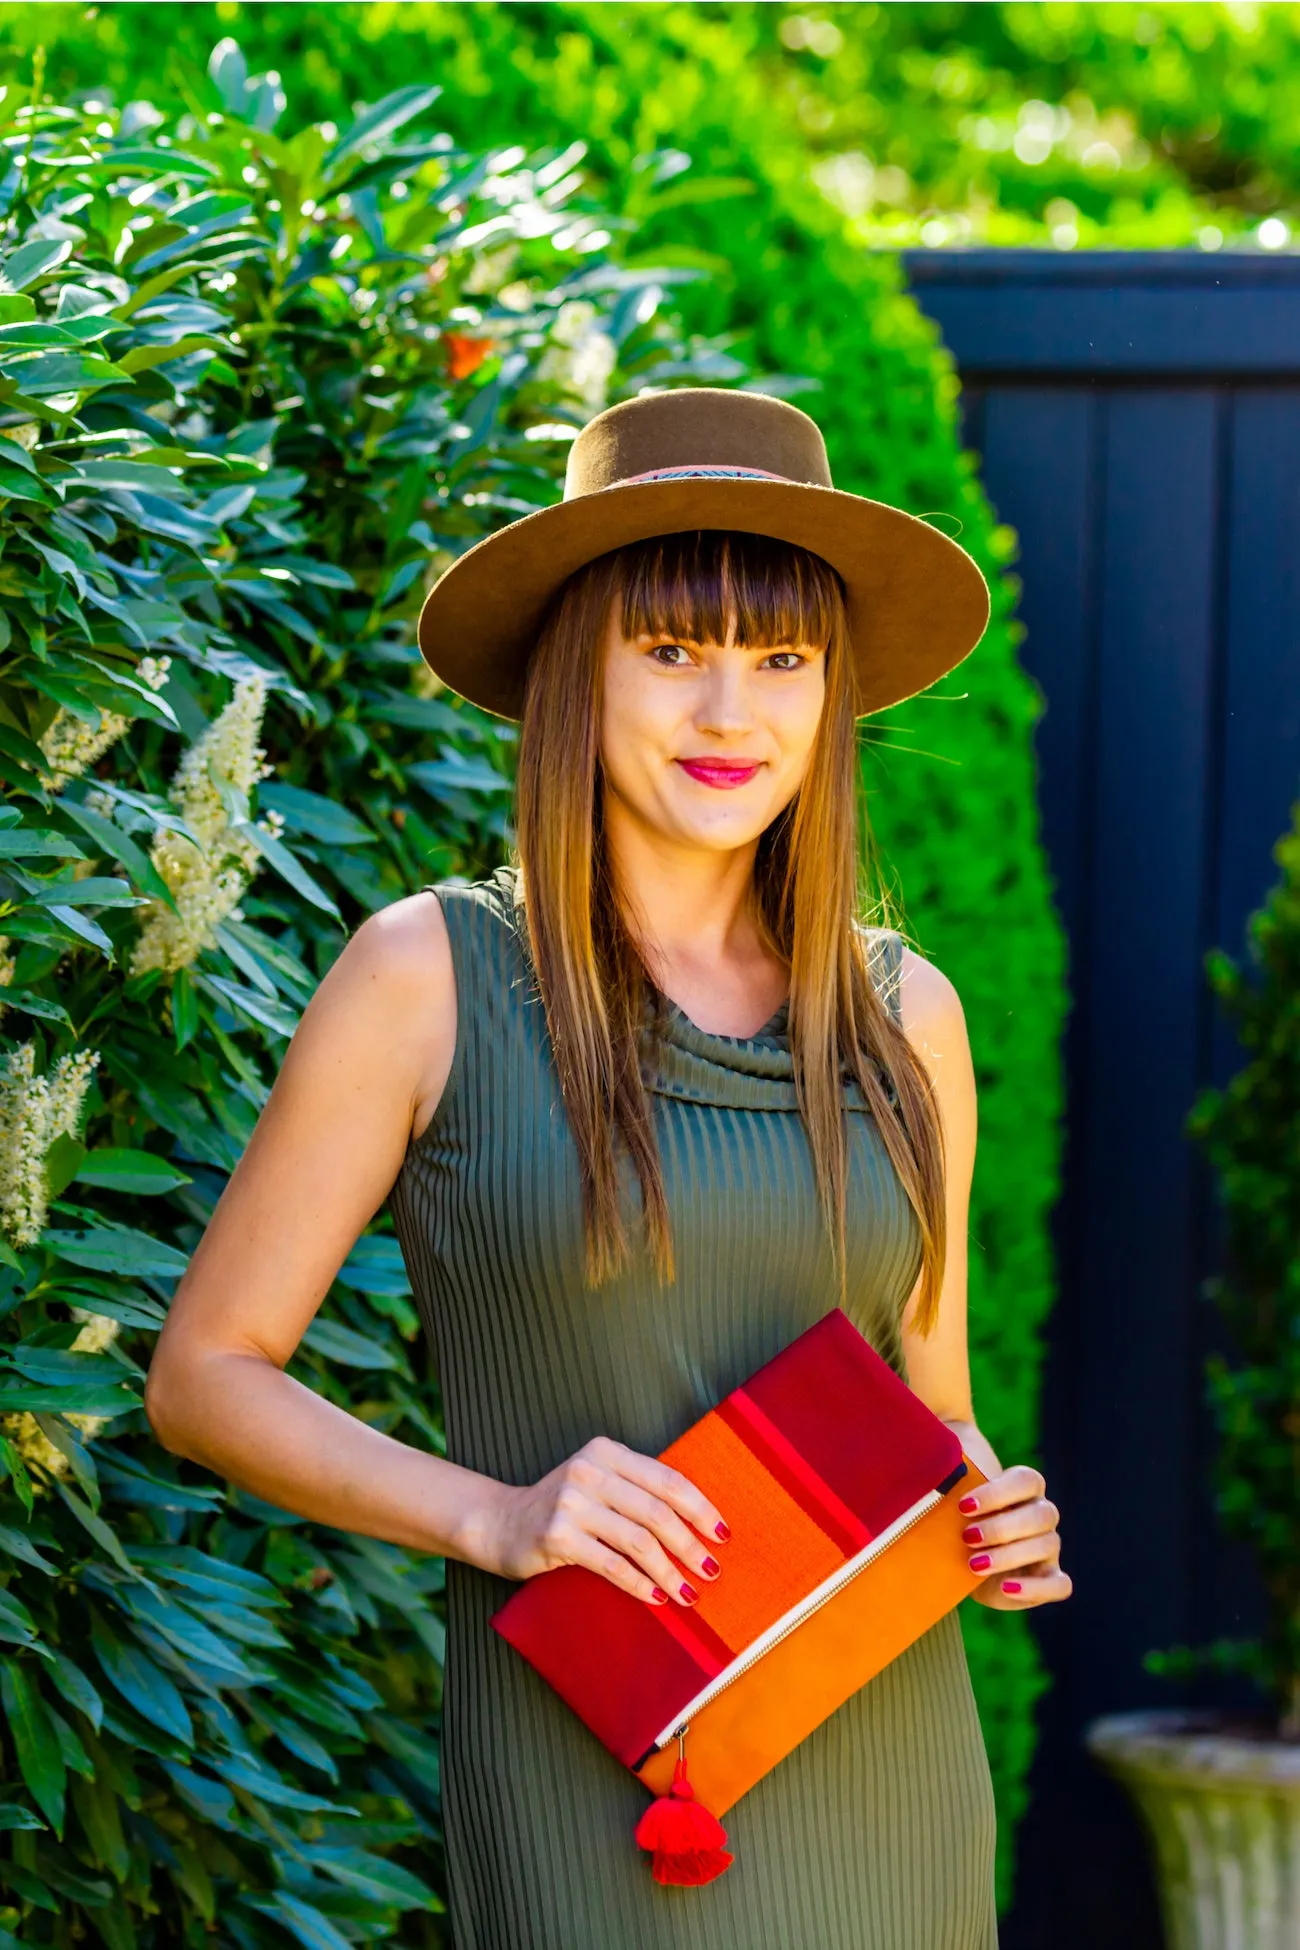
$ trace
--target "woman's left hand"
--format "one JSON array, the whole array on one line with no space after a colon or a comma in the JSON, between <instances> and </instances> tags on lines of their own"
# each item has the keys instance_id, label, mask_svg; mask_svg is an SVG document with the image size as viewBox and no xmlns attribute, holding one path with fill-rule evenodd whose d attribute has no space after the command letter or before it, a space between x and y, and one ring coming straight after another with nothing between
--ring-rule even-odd
<instances>
[{"instance_id":1,"label":"woman's left hand","mask_svg":"<svg viewBox=\"0 0 1300 1950\"><path fill-rule=\"evenodd\" d=\"M970 1595L989 1608L1014 1610L1067 1598L1072 1592L1072 1580L1060 1567L1059 1510L1046 1496L1045 1478L1029 1465L1015 1465L988 1479L959 1499L958 1507L967 1521L961 1537L969 1551L971 1572L983 1581L973 1586Z\"/></svg>"}]
</instances>

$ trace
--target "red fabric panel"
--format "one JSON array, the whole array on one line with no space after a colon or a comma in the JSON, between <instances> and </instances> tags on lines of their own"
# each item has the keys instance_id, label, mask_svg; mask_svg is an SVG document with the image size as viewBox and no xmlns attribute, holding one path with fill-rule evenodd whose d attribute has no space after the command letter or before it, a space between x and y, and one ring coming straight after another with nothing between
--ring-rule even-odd
<instances>
[{"instance_id":1,"label":"red fabric panel","mask_svg":"<svg viewBox=\"0 0 1300 1950\"><path fill-rule=\"evenodd\" d=\"M718 1405L719 1416L799 1506L847 1558L870 1543L873 1533L842 1501L741 1386Z\"/></svg>"},{"instance_id":2,"label":"red fabric panel","mask_svg":"<svg viewBox=\"0 0 1300 1950\"><path fill-rule=\"evenodd\" d=\"M696 1664L712 1678L730 1663L736 1652L701 1615L698 1605L687 1607L671 1601L665 1605L657 1607L655 1614L656 1624L676 1638Z\"/></svg>"},{"instance_id":3,"label":"red fabric panel","mask_svg":"<svg viewBox=\"0 0 1300 1950\"><path fill-rule=\"evenodd\" d=\"M692 1634L698 1650L693 1654L663 1622L669 1607L653 1607L582 1566L564 1566L536 1575L522 1584L490 1621L499 1634L519 1650L615 1756L629 1767L641 1758L676 1711L716 1675L724 1661L708 1658L701 1634Z\"/></svg>"},{"instance_id":4,"label":"red fabric panel","mask_svg":"<svg viewBox=\"0 0 1300 1950\"><path fill-rule=\"evenodd\" d=\"M945 1478L962 1460L960 1438L927 1407L861 1335L841 1309L833 1309L745 1382L744 1391L839 1497L876 1534Z\"/></svg>"}]
</instances>

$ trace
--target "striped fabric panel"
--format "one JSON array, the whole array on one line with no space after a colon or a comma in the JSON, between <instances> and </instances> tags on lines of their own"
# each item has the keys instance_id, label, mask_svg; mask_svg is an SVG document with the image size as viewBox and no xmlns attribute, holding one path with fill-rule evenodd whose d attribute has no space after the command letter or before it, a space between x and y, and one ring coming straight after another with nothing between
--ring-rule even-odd
<instances>
[{"instance_id":1,"label":"striped fabric panel","mask_svg":"<svg viewBox=\"0 0 1300 1950\"><path fill-rule=\"evenodd\" d=\"M843 1555L850 1556L870 1542L874 1533L838 1496L743 1388L736 1390L719 1405L718 1412L805 1511L840 1548Z\"/></svg>"},{"instance_id":2,"label":"striped fabric panel","mask_svg":"<svg viewBox=\"0 0 1300 1950\"><path fill-rule=\"evenodd\" d=\"M733 1657L840 1566L848 1552L768 1464L767 1460L719 1410L706 1415L660 1455L663 1460L692 1480L717 1507L727 1511L732 1534L726 1548L725 1574L714 1582L694 1581L701 1594L691 1613L702 1617L728 1646Z\"/></svg>"}]
</instances>

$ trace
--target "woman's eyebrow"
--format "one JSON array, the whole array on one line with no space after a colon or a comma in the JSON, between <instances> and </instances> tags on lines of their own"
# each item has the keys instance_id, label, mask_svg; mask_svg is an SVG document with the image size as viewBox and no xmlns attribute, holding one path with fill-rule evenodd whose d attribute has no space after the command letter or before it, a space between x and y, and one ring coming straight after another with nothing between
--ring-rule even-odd
<instances>
[{"instance_id":1,"label":"woman's eyebrow","mask_svg":"<svg viewBox=\"0 0 1300 1950\"><path fill-rule=\"evenodd\" d=\"M659 629L651 629L640 631L634 641L651 641L668 636L685 647L698 648L714 647L724 649L729 646L714 638L701 639L681 631L675 631L666 626ZM792 642L775 641L734 645L737 649L764 652L792 647Z\"/></svg>"}]
</instances>

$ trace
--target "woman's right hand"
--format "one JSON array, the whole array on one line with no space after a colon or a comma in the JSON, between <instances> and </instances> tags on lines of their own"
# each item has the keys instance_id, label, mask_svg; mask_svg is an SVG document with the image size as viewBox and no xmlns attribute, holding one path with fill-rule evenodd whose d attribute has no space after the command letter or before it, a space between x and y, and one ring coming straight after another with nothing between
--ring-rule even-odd
<instances>
[{"instance_id":1,"label":"woman's right hand","mask_svg":"<svg viewBox=\"0 0 1300 1950\"><path fill-rule=\"evenodd\" d=\"M701 1537L724 1542L730 1533L720 1513L686 1477L662 1462L604 1436L597 1436L538 1482L524 1487L501 1485L480 1561L487 1568L520 1580L564 1564L581 1564L646 1602L693 1604L699 1596L692 1577L711 1581L722 1569Z\"/></svg>"}]
</instances>

